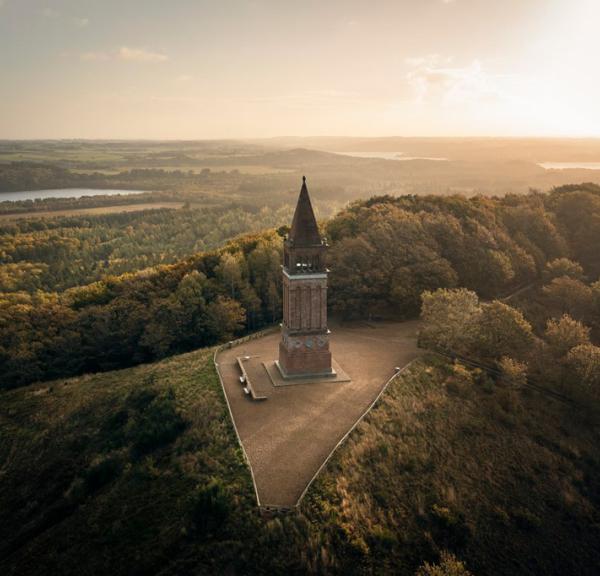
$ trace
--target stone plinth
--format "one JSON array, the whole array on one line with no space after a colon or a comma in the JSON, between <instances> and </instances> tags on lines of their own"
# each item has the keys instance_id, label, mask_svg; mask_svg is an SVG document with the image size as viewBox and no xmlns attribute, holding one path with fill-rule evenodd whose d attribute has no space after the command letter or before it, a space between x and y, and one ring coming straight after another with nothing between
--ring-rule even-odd
<instances>
[{"instance_id":1,"label":"stone plinth","mask_svg":"<svg viewBox=\"0 0 600 576\"><path fill-rule=\"evenodd\" d=\"M282 371L279 361L275 360L270 362L264 362L263 365L273 386L278 387L305 384L332 383L351 383L350 377L335 360L332 360L333 367L330 372L307 374L295 374L289 375Z\"/></svg>"}]
</instances>

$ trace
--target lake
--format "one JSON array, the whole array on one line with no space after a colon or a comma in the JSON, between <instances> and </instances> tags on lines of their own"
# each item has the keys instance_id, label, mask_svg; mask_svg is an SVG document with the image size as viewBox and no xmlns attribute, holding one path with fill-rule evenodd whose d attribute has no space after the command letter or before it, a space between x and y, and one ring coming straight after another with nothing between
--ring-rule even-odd
<instances>
[{"instance_id":1,"label":"lake","mask_svg":"<svg viewBox=\"0 0 600 576\"><path fill-rule=\"evenodd\" d=\"M543 168L549 170L581 169L596 170L600 170L600 162L542 162L537 164Z\"/></svg>"},{"instance_id":2,"label":"lake","mask_svg":"<svg viewBox=\"0 0 600 576\"><path fill-rule=\"evenodd\" d=\"M12 192L0 192L0 202L5 201L12 201L33 200L51 198L77 198L85 196L112 195L123 195L140 194L146 191L134 190L102 189L72 188L64 189L51 189L30 191Z\"/></svg>"},{"instance_id":3,"label":"lake","mask_svg":"<svg viewBox=\"0 0 600 576\"><path fill-rule=\"evenodd\" d=\"M376 151L372 152L334 152L337 154L361 158L384 159L388 160L403 161L421 160L436 161L448 161L448 158L440 157L422 157L406 156L401 152L381 152Z\"/></svg>"}]
</instances>

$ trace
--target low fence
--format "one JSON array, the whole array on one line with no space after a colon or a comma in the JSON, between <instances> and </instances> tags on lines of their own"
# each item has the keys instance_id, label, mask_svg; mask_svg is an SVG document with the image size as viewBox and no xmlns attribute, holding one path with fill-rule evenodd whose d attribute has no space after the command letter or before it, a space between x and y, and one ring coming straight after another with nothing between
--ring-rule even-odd
<instances>
[{"instance_id":1,"label":"low fence","mask_svg":"<svg viewBox=\"0 0 600 576\"><path fill-rule=\"evenodd\" d=\"M280 329L279 325L275 326L272 326L247 335L239 338L217 346L215 349L215 359L217 353L223 350L231 348L252 340L260 338L265 336L279 331Z\"/></svg>"},{"instance_id":2,"label":"low fence","mask_svg":"<svg viewBox=\"0 0 600 576\"><path fill-rule=\"evenodd\" d=\"M255 478L251 463L240 437L221 375L218 369L218 353L223 350L232 348L249 341L260 338L278 331L280 327L271 327L264 330L251 334L216 347L213 357L213 361L216 369L238 443L242 451L244 459L250 471L258 507L262 516L269 517L297 512L301 503L309 489L337 451L361 422L379 401L391 383L409 369L418 358L414 359L392 375L386 382L376 397L333 448L310 480L293 506L262 505L260 501Z\"/></svg>"},{"instance_id":3,"label":"low fence","mask_svg":"<svg viewBox=\"0 0 600 576\"><path fill-rule=\"evenodd\" d=\"M311 486L326 466L336 451L346 440L378 402L389 386L393 381L411 367L414 362L420 358L415 358L391 376L373 401L359 417L352 426L337 443L320 466L306 486L295 505L295 508L298 509L303 499Z\"/></svg>"},{"instance_id":4,"label":"low fence","mask_svg":"<svg viewBox=\"0 0 600 576\"><path fill-rule=\"evenodd\" d=\"M237 440L250 473L257 503L260 509L261 506L254 473L248 456L244 447L234 419L231 407L219 369L217 360L218 354L221 350L228 349L251 340L257 339L269 334L273 333L279 330L279 326L273 326L268 328L245 336L240 338L215 347L213 357L213 361L227 406L231 422L235 432Z\"/></svg>"},{"instance_id":5,"label":"low fence","mask_svg":"<svg viewBox=\"0 0 600 576\"><path fill-rule=\"evenodd\" d=\"M451 360L456 360L465 365L472 368L478 368L484 371L494 378L498 378L502 376L501 372L496 366L492 366L470 358L465 357L456 353L439 349L429 349L430 352ZM565 403L571 403L572 399L565 395L542 385L534 379L527 377L524 386L537 392Z\"/></svg>"}]
</instances>

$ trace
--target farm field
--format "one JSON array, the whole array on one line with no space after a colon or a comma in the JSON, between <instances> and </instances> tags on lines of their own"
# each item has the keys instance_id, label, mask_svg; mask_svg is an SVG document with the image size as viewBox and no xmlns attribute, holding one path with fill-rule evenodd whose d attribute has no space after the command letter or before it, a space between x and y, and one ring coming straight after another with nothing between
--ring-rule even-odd
<instances>
[{"instance_id":1,"label":"farm field","mask_svg":"<svg viewBox=\"0 0 600 576\"><path fill-rule=\"evenodd\" d=\"M142 203L126 205L106 206L65 210L54 210L25 212L10 214L0 214L0 221L5 220L12 220L26 218L43 218L62 217L86 215L112 214L126 212L133 212L149 210L166 209L178 209L183 206L184 202L151 202L147 203Z\"/></svg>"}]
</instances>

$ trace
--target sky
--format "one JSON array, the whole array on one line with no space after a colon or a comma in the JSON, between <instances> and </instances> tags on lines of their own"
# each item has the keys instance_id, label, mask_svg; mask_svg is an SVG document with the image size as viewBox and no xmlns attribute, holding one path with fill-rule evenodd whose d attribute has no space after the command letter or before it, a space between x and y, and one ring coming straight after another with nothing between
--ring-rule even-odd
<instances>
[{"instance_id":1,"label":"sky","mask_svg":"<svg viewBox=\"0 0 600 576\"><path fill-rule=\"evenodd\" d=\"M213 0L0 0L0 138L200 139L293 136L600 136L600 45L596 36L600 19L600 0Z\"/></svg>"}]
</instances>

